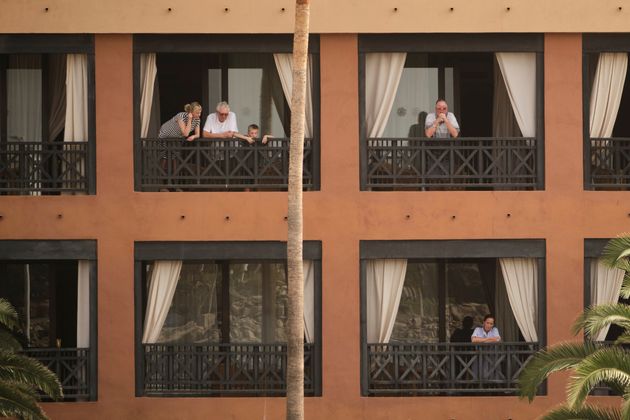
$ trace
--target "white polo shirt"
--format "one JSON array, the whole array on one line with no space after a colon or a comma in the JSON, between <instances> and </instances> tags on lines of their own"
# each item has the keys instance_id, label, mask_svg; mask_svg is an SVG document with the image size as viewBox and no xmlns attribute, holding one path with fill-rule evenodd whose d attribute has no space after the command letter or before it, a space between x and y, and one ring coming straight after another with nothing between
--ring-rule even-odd
<instances>
[{"instance_id":1,"label":"white polo shirt","mask_svg":"<svg viewBox=\"0 0 630 420\"><path fill-rule=\"evenodd\" d=\"M208 115L203 130L210 133L222 133L230 131L238 132L236 117L235 112L229 112L225 120L222 122L219 121L217 113L216 112Z\"/></svg>"}]
</instances>

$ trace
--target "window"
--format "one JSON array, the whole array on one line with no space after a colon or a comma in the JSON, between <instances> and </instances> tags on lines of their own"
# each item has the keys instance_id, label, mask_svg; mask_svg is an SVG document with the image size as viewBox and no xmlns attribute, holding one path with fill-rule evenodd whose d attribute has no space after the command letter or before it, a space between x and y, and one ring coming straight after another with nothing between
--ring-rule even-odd
<instances>
[{"instance_id":1,"label":"window","mask_svg":"<svg viewBox=\"0 0 630 420\"><path fill-rule=\"evenodd\" d=\"M360 38L362 134L362 156L366 170L362 180L363 188L383 190L400 189L543 189L542 167L542 37L509 35L494 38L490 36L422 35L391 36L365 35ZM438 99L448 119L448 124L432 124Z\"/></svg>"},{"instance_id":2,"label":"window","mask_svg":"<svg viewBox=\"0 0 630 420\"><path fill-rule=\"evenodd\" d=\"M495 241L365 241L361 243L362 331L364 378L362 389L364 395L428 395L457 394L494 395L514 394L517 390L517 380L520 369L544 341L544 242L535 240L499 240ZM472 344L471 339L488 314L492 314L498 331L488 330L491 335L498 334L501 338L499 342Z\"/></svg>"},{"instance_id":3,"label":"window","mask_svg":"<svg viewBox=\"0 0 630 420\"><path fill-rule=\"evenodd\" d=\"M204 396L237 395L276 396L285 394L287 297L285 244L265 242L245 243L140 243L136 243L137 273L137 333L138 359L137 374L143 386L136 390L139 396L192 395ZM317 243L306 243L305 268L305 395L321 395L320 364L321 357L320 276L321 246ZM183 259L172 260L175 255Z\"/></svg>"},{"instance_id":4,"label":"window","mask_svg":"<svg viewBox=\"0 0 630 420\"><path fill-rule=\"evenodd\" d=\"M200 191L233 189L286 190L288 182L288 140L290 128L291 66L291 39L285 36L261 36L209 36L192 38L184 36L135 36L136 104L136 137L142 139L136 152L140 154L138 179L136 188L145 191L165 190ZM317 184L318 129L318 44L315 38L309 54L305 130L305 189L317 189ZM203 108L198 131L201 138L186 144L182 143L179 127L168 121L184 110L184 105L195 101L200 102ZM207 117L215 112L218 102L229 102L230 117L215 116L235 122L215 133L206 124ZM236 131L248 136L248 127L253 124L260 128L251 145L246 139L232 138L204 138L205 127L214 135L227 131ZM181 40L177 48L173 48L172 40ZM273 136L263 143L263 135Z\"/></svg>"},{"instance_id":5,"label":"window","mask_svg":"<svg viewBox=\"0 0 630 420\"><path fill-rule=\"evenodd\" d=\"M94 65L92 39L86 36L46 36L4 36L0 50L0 194L27 194L94 193L93 155L94 151L93 104L94 80ZM71 126L66 126L66 121L73 121Z\"/></svg>"},{"instance_id":6,"label":"window","mask_svg":"<svg viewBox=\"0 0 630 420\"><path fill-rule=\"evenodd\" d=\"M58 376L63 386L64 401L79 401L96 400L96 247L94 241L0 241L0 297L7 299L17 309L23 335L17 339L22 342L26 354L39 360Z\"/></svg>"},{"instance_id":7,"label":"window","mask_svg":"<svg viewBox=\"0 0 630 420\"><path fill-rule=\"evenodd\" d=\"M583 62L584 108L585 168L585 189L612 190L626 189L630 179L630 121L622 116L630 112L630 86L627 68L630 45L630 38L623 35L584 35L583 47L584 51Z\"/></svg>"}]
</instances>

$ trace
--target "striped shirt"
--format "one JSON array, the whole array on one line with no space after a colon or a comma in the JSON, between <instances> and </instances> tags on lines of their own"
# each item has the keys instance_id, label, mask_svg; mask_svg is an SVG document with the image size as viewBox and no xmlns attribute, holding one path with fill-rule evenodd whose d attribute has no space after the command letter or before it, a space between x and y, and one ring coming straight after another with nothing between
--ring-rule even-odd
<instances>
[{"instance_id":1,"label":"striped shirt","mask_svg":"<svg viewBox=\"0 0 630 420\"><path fill-rule=\"evenodd\" d=\"M159 138L174 138L187 137L193 133L193 135L195 130L200 124L200 118L193 118L191 125L191 131L186 135L182 135L182 133L178 121L183 121L186 126L188 122L188 112L180 112L173 117L162 125L159 132Z\"/></svg>"}]
</instances>

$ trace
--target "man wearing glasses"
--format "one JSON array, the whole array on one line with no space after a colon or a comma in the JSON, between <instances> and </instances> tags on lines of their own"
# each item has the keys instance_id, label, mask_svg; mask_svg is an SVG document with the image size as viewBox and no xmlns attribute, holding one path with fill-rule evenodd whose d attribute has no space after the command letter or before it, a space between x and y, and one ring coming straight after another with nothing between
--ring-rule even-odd
<instances>
[{"instance_id":1,"label":"man wearing glasses","mask_svg":"<svg viewBox=\"0 0 630 420\"><path fill-rule=\"evenodd\" d=\"M230 112L230 108L228 102L219 102L216 108L216 112L208 115L203 130L203 138L227 139L234 138L238 132L236 116L234 112Z\"/></svg>"}]
</instances>

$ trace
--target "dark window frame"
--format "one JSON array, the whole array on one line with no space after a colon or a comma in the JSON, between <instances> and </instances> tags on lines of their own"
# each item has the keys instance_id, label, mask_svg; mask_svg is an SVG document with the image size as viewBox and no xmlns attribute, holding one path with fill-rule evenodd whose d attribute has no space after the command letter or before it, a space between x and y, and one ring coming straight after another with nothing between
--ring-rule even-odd
<instances>
[{"instance_id":1,"label":"dark window frame","mask_svg":"<svg viewBox=\"0 0 630 420\"><path fill-rule=\"evenodd\" d=\"M359 134L360 166L360 183L362 191L366 191L368 182L367 175L368 154L367 145L367 128L365 116L365 54L377 52L440 53L503 52L536 52L536 98L537 180L535 190L545 190L545 160L544 151L545 147L544 112L544 38L542 34L401 34L392 35L367 34L359 36L358 44L359 56Z\"/></svg>"},{"instance_id":2,"label":"dark window frame","mask_svg":"<svg viewBox=\"0 0 630 420\"><path fill-rule=\"evenodd\" d=\"M88 120L88 136L87 140L88 156L86 163L86 174L88 181L88 194L92 195L96 194L96 129L95 124L96 120L95 87L95 51L93 35L31 34L12 34L10 35L0 35L0 120L4 122L1 125L0 142L5 142L7 137L6 128L7 111L6 94L6 65L3 65L2 55L9 54L65 54L74 53L87 55ZM53 140L46 137L48 121L42 127L42 142L49 142ZM43 110L41 118L46 118L45 101L42 101ZM41 88L46 89L46 82ZM47 79L44 73L43 82Z\"/></svg>"},{"instance_id":3,"label":"dark window frame","mask_svg":"<svg viewBox=\"0 0 630 420\"><path fill-rule=\"evenodd\" d=\"M546 241L538 238L505 240L405 240L401 241L391 240L360 240L360 333L361 351L360 355L361 367L360 371L361 395L368 396L367 347L367 261L374 259L393 259L397 258L416 259L447 259L456 261L475 258L525 257L536 258L538 262L538 320L539 342L542 348L547 342L546 285ZM547 387L543 386L542 393L546 392Z\"/></svg>"},{"instance_id":4,"label":"dark window frame","mask_svg":"<svg viewBox=\"0 0 630 420\"><path fill-rule=\"evenodd\" d=\"M90 373L89 396L89 401L97 401L98 397L98 289L97 277L98 273L97 258L97 240L0 240L0 260L12 263L47 262L74 260L90 260L89 284L90 320L90 338L89 369Z\"/></svg>"},{"instance_id":5,"label":"dark window frame","mask_svg":"<svg viewBox=\"0 0 630 420\"><path fill-rule=\"evenodd\" d=\"M144 293L146 289L143 273L144 264L148 261L160 260L182 260L188 262L208 260L227 262L286 262L287 249L286 242L276 241L257 241L169 242L165 241L143 242L139 241L134 243L134 287L135 339L135 397L147 397L144 391L144 358L142 350L143 321L146 308ZM314 268L314 275L315 339L313 387L315 397L322 396L322 243L318 241L303 241L303 258L313 260ZM222 397L219 391L217 395L201 394L187 394L187 396L212 397ZM170 397L170 393L166 392L158 397ZM252 396L252 392L241 395ZM233 393L229 395L240 396ZM267 395L254 395L264 397ZM156 395L152 392L151 397Z\"/></svg>"},{"instance_id":6,"label":"dark window frame","mask_svg":"<svg viewBox=\"0 0 630 420\"><path fill-rule=\"evenodd\" d=\"M142 191L141 180L142 176L141 167L140 122L140 54L145 53L187 53L210 54L248 53L292 53L292 36L283 34L265 34L261 35L235 34L230 35L220 34L197 34L193 35L171 34L138 34L133 36L133 112L134 150L134 191ZM313 75L312 79L313 89L312 95L313 107L313 148L312 152L314 164L312 170L313 183L312 190L319 191L321 184L320 172L321 126L320 51L319 35L310 34L308 51L312 56ZM227 80L222 81L222 97L228 91L223 86ZM213 111L213 106L206 105L206 114ZM201 97L206 101L207 91L206 88Z\"/></svg>"}]
</instances>

